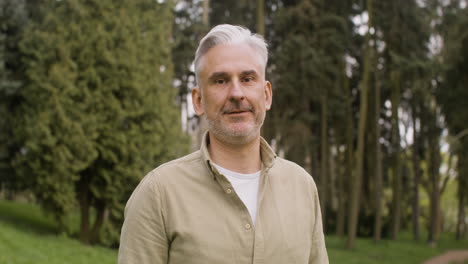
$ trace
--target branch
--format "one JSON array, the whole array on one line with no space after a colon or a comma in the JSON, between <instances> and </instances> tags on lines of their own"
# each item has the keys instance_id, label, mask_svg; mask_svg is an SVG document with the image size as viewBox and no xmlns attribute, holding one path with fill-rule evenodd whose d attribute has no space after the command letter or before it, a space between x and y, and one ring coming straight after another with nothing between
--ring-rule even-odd
<instances>
[{"instance_id":1,"label":"branch","mask_svg":"<svg viewBox=\"0 0 468 264\"><path fill-rule=\"evenodd\" d=\"M456 139L454 140L459 140L463 137L467 135L468 135L468 128L466 129L465 129L460 132L454 137Z\"/></svg>"},{"instance_id":2,"label":"branch","mask_svg":"<svg viewBox=\"0 0 468 264\"><path fill-rule=\"evenodd\" d=\"M440 193L441 196L445 190L445 189L450 178L449 174L447 173L446 177L445 177L439 193Z\"/></svg>"},{"instance_id":3,"label":"branch","mask_svg":"<svg viewBox=\"0 0 468 264\"><path fill-rule=\"evenodd\" d=\"M440 195L442 195L445 190L445 189L450 178L450 172L452 169L452 161L453 155L450 151L449 155L448 166L446 174L446 176L443 181L443 183L440 190ZM466 131L468 131L467 129Z\"/></svg>"}]
</instances>

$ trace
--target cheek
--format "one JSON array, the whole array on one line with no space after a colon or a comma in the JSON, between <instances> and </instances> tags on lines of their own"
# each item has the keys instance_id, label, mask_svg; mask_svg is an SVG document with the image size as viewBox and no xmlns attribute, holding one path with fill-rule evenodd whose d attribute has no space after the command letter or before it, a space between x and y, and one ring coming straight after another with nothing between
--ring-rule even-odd
<instances>
[{"instance_id":1,"label":"cheek","mask_svg":"<svg viewBox=\"0 0 468 264\"><path fill-rule=\"evenodd\" d=\"M219 92L214 92L208 95L207 95L206 99L210 106L214 107L218 107L226 102L227 96L226 94L221 91L217 91Z\"/></svg>"},{"instance_id":2,"label":"cheek","mask_svg":"<svg viewBox=\"0 0 468 264\"><path fill-rule=\"evenodd\" d=\"M211 113L221 111L219 110L223 108L223 105L218 98L217 100L216 97L211 96L207 96L203 101L203 106L206 112L210 112Z\"/></svg>"},{"instance_id":3,"label":"cheek","mask_svg":"<svg viewBox=\"0 0 468 264\"><path fill-rule=\"evenodd\" d=\"M268 102L267 101L264 93L260 92L255 95L255 100L257 103L258 106L259 104L262 108L266 108L268 106Z\"/></svg>"}]
</instances>

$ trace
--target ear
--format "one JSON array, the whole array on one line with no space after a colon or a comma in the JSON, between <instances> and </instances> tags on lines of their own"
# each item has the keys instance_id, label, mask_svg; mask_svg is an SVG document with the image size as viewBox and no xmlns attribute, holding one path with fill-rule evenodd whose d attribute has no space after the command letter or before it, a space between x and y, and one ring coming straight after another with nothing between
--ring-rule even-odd
<instances>
[{"instance_id":1,"label":"ear","mask_svg":"<svg viewBox=\"0 0 468 264\"><path fill-rule=\"evenodd\" d=\"M266 80L264 88L265 96L265 108L267 111L271 109L272 101L272 86L270 82Z\"/></svg>"},{"instance_id":2,"label":"ear","mask_svg":"<svg viewBox=\"0 0 468 264\"><path fill-rule=\"evenodd\" d=\"M192 89L192 102L194 110L198 116L202 116L204 113L204 111L202 101L202 96L200 88L198 86Z\"/></svg>"}]
</instances>

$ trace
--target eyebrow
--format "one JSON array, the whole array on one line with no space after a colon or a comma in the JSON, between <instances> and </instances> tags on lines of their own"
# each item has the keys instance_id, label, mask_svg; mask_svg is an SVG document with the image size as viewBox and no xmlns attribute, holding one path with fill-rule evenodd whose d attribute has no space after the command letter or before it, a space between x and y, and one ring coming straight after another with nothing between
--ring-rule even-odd
<instances>
[{"instance_id":1,"label":"eyebrow","mask_svg":"<svg viewBox=\"0 0 468 264\"><path fill-rule=\"evenodd\" d=\"M208 79L211 82L221 78L229 78L230 76L230 74L226 72L222 71L220 72L215 72L210 75ZM252 70L241 71L240 76L247 76L251 75L258 76L258 74L256 70L252 69Z\"/></svg>"},{"instance_id":2,"label":"eyebrow","mask_svg":"<svg viewBox=\"0 0 468 264\"><path fill-rule=\"evenodd\" d=\"M257 71L253 70L249 70L241 72L241 75L244 76L249 75L253 75L257 76L258 75Z\"/></svg>"},{"instance_id":3,"label":"eyebrow","mask_svg":"<svg viewBox=\"0 0 468 264\"><path fill-rule=\"evenodd\" d=\"M219 78L225 78L229 76L230 75L226 72L215 72L213 73L212 73L208 79L210 81L211 81L215 80Z\"/></svg>"}]
</instances>

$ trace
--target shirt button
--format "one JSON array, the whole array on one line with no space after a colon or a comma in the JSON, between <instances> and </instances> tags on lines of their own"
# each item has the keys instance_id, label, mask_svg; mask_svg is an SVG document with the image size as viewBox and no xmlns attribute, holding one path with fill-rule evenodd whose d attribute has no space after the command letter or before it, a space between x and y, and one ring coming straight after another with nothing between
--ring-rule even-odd
<instances>
[{"instance_id":1,"label":"shirt button","mask_svg":"<svg viewBox=\"0 0 468 264\"><path fill-rule=\"evenodd\" d=\"M245 229L249 230L251 227L252 226L248 223L246 223L244 227L245 227Z\"/></svg>"},{"instance_id":2,"label":"shirt button","mask_svg":"<svg viewBox=\"0 0 468 264\"><path fill-rule=\"evenodd\" d=\"M230 194L232 193L232 189L228 188L227 190L226 188L226 193L229 194Z\"/></svg>"}]
</instances>

